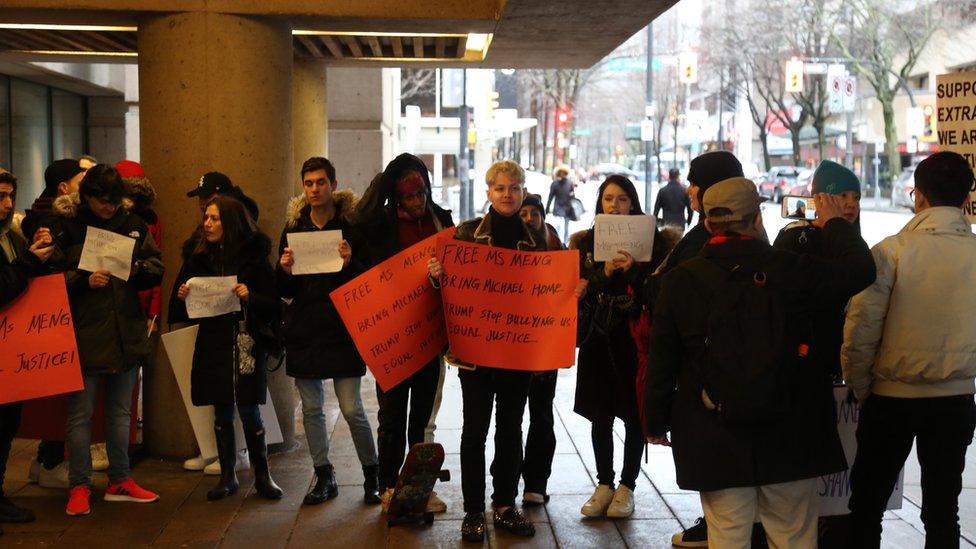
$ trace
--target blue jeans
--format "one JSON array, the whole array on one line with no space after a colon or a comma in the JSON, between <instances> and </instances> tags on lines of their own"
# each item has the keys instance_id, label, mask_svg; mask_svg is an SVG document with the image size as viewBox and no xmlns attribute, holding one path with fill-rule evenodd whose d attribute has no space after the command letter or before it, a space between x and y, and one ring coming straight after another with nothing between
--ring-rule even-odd
<instances>
[{"instance_id":1,"label":"blue jeans","mask_svg":"<svg viewBox=\"0 0 976 549\"><path fill-rule=\"evenodd\" d=\"M349 427L360 463L364 466L377 465L377 452L370 424L363 405L360 391L361 377L333 378L335 392L341 412ZM302 401L303 421L310 453L315 467L331 465L328 457L329 444L324 406L325 402L324 380L296 378L295 382Z\"/></svg>"},{"instance_id":2,"label":"blue jeans","mask_svg":"<svg viewBox=\"0 0 976 549\"><path fill-rule=\"evenodd\" d=\"M118 483L130 477L128 450L128 445L131 420L131 402L133 389L138 377L138 367L127 372L114 374L83 376L84 389L68 395L67 441L70 454L69 471L69 486L91 485L92 467L90 450L91 440L91 420L101 384L104 379L105 395L106 444L109 466L107 473L110 483Z\"/></svg>"},{"instance_id":3,"label":"blue jeans","mask_svg":"<svg viewBox=\"0 0 976 549\"><path fill-rule=\"evenodd\" d=\"M257 432L263 429L263 422L261 416L259 405L255 404L251 405L237 404L236 408L241 419L244 432ZM226 424L233 424L235 404L216 404L214 407L215 425Z\"/></svg>"}]
</instances>

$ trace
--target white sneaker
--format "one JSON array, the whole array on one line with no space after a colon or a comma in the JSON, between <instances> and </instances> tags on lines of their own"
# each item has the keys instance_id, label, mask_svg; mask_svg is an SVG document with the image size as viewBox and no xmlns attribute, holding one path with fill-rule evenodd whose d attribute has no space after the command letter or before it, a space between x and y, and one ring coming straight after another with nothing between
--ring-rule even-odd
<instances>
[{"instance_id":1,"label":"white sneaker","mask_svg":"<svg viewBox=\"0 0 976 549\"><path fill-rule=\"evenodd\" d=\"M428 502L426 509L427 512L436 513L443 513L447 511L447 506L445 502L437 496L436 492L432 492Z\"/></svg>"},{"instance_id":2,"label":"white sneaker","mask_svg":"<svg viewBox=\"0 0 976 549\"><path fill-rule=\"evenodd\" d=\"M38 483L41 464L37 459L32 459L29 469L28 475L28 479L29 483Z\"/></svg>"},{"instance_id":3,"label":"white sneaker","mask_svg":"<svg viewBox=\"0 0 976 549\"><path fill-rule=\"evenodd\" d=\"M69 488L69 465L68 461L63 461L54 468L49 470L42 466L39 471L38 480L39 486L47 488L58 488L65 489Z\"/></svg>"},{"instance_id":4,"label":"white sneaker","mask_svg":"<svg viewBox=\"0 0 976 549\"><path fill-rule=\"evenodd\" d=\"M92 470L96 472L106 471L109 466L107 451L105 443L92 444L90 448L92 466Z\"/></svg>"},{"instance_id":5,"label":"white sneaker","mask_svg":"<svg viewBox=\"0 0 976 549\"><path fill-rule=\"evenodd\" d=\"M635 510L634 497L633 491L625 485L620 484L615 491L611 502L606 511L606 516L610 518L623 518L630 517Z\"/></svg>"},{"instance_id":6,"label":"white sneaker","mask_svg":"<svg viewBox=\"0 0 976 549\"><path fill-rule=\"evenodd\" d=\"M584 516L595 518L604 516L614 496L614 490L607 485L599 484L594 493L582 507L581 512Z\"/></svg>"},{"instance_id":7,"label":"white sneaker","mask_svg":"<svg viewBox=\"0 0 976 549\"><path fill-rule=\"evenodd\" d=\"M250 468L250 464L247 451L246 449L241 449L237 451L237 457L235 465L235 471L243 471ZM203 470L206 475L221 475L221 469L219 461L215 460L215 461L206 466Z\"/></svg>"},{"instance_id":8,"label":"white sneaker","mask_svg":"<svg viewBox=\"0 0 976 549\"><path fill-rule=\"evenodd\" d=\"M217 460L217 456L206 458L201 455L196 456L196 457L185 460L183 464L183 469L190 471L202 471L209 465Z\"/></svg>"}]
</instances>

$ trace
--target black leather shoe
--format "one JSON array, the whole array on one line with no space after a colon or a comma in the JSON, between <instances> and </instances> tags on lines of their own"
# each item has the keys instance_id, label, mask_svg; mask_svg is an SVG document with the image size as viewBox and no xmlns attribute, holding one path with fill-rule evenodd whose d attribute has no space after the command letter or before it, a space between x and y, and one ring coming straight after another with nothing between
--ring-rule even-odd
<instances>
[{"instance_id":1,"label":"black leather shoe","mask_svg":"<svg viewBox=\"0 0 976 549\"><path fill-rule=\"evenodd\" d=\"M314 505L322 503L327 500L337 497L338 493L338 486L335 478L333 466L329 465L319 466L315 467L315 472L316 480L308 492L303 501L303 505Z\"/></svg>"},{"instance_id":2,"label":"black leather shoe","mask_svg":"<svg viewBox=\"0 0 976 549\"><path fill-rule=\"evenodd\" d=\"M32 522L36 520L34 512L30 510L18 506L4 496L0 495L0 522L17 523L23 523Z\"/></svg>"},{"instance_id":3,"label":"black leather shoe","mask_svg":"<svg viewBox=\"0 0 976 549\"><path fill-rule=\"evenodd\" d=\"M485 522L484 513L466 513L462 523L461 531L463 540L471 542L481 542L484 540L486 528Z\"/></svg>"},{"instance_id":4,"label":"black leather shoe","mask_svg":"<svg viewBox=\"0 0 976 549\"><path fill-rule=\"evenodd\" d=\"M523 514L513 507L510 507L500 514L496 509L493 519L495 526L503 528L511 533L519 536L530 537L534 536L535 532L534 526Z\"/></svg>"}]
</instances>

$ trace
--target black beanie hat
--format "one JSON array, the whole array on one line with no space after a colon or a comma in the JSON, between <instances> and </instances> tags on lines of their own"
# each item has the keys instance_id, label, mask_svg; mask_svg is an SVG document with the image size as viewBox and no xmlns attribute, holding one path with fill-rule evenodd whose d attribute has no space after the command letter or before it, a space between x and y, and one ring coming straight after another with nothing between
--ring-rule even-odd
<instances>
[{"instance_id":1,"label":"black beanie hat","mask_svg":"<svg viewBox=\"0 0 976 549\"><path fill-rule=\"evenodd\" d=\"M733 154L727 151L711 151L698 156L691 160L687 177L688 182L695 185L699 188L699 202L701 202L705 191L714 184L729 178L744 176L741 163Z\"/></svg>"},{"instance_id":2,"label":"black beanie hat","mask_svg":"<svg viewBox=\"0 0 976 549\"><path fill-rule=\"evenodd\" d=\"M541 196L537 194L528 193L522 203L522 207L528 206L532 206L536 208L540 213L544 222L546 214L546 212L541 200Z\"/></svg>"}]
</instances>

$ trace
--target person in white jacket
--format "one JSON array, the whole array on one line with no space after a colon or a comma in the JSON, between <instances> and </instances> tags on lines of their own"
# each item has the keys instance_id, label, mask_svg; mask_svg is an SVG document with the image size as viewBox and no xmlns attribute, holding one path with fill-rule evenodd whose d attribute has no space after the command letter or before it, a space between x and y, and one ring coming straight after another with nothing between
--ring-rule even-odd
<instances>
[{"instance_id":1,"label":"person in white jacket","mask_svg":"<svg viewBox=\"0 0 976 549\"><path fill-rule=\"evenodd\" d=\"M976 300L976 238L961 207L969 202L974 180L969 162L958 153L940 152L921 162L916 168L914 198L917 213L899 233L887 238L872 248L877 268L877 281L852 299L847 314L841 356L842 370L860 405L857 454L851 472L852 547L879 547L884 509L914 441L921 466L923 502L921 516L926 532L926 547L959 548L958 502L967 449L976 428L976 384L976 323L972 307Z\"/></svg>"}]
</instances>

